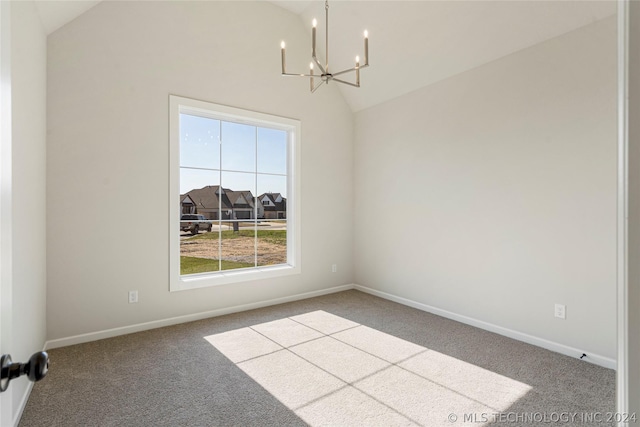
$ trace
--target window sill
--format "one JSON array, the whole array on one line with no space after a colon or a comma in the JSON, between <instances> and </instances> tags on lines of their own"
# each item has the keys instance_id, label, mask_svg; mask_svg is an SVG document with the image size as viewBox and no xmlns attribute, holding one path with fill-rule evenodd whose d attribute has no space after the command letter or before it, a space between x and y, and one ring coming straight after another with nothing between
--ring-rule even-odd
<instances>
[{"instance_id":1,"label":"window sill","mask_svg":"<svg viewBox=\"0 0 640 427\"><path fill-rule=\"evenodd\" d=\"M300 274L300 268L285 264L286 265L258 267L245 270L229 270L221 272L196 274L185 276L181 276L171 284L170 292L231 284L240 282L244 282L267 279L286 276Z\"/></svg>"}]
</instances>

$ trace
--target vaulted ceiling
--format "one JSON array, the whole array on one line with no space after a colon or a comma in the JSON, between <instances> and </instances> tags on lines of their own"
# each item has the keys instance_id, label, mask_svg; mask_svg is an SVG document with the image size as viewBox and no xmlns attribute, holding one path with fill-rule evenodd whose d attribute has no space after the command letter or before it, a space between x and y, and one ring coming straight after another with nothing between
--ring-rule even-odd
<instances>
[{"instance_id":1,"label":"vaulted ceiling","mask_svg":"<svg viewBox=\"0 0 640 427\"><path fill-rule=\"evenodd\" d=\"M616 1L553 1L535 0L487 1L481 0L459 1L410 1L394 0L380 1L352 0L330 2L330 57L333 70L352 67L356 55L363 56L363 31L368 29L370 67L361 71L361 89L340 85L341 92L353 111L359 111L476 67L615 14ZM36 1L46 30L49 34L100 2L93 1ZM310 32L312 18L318 18L319 52L323 55L325 5L323 1L271 1L297 15ZM305 64L310 59L292 57L290 62Z\"/></svg>"}]
</instances>

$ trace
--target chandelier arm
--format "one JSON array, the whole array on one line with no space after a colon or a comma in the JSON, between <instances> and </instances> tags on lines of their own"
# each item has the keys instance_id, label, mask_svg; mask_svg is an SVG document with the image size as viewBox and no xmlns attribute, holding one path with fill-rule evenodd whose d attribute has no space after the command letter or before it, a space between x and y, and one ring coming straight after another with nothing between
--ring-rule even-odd
<instances>
[{"instance_id":1,"label":"chandelier arm","mask_svg":"<svg viewBox=\"0 0 640 427\"><path fill-rule=\"evenodd\" d=\"M291 77L306 77L317 78L321 76L319 75L303 74L293 73L282 73L282 76Z\"/></svg>"},{"instance_id":2,"label":"chandelier arm","mask_svg":"<svg viewBox=\"0 0 640 427\"><path fill-rule=\"evenodd\" d=\"M358 69L362 69L367 67L369 65L362 65L358 67L355 67L341 71L336 73L332 73L333 78L334 77L351 72L357 71Z\"/></svg>"},{"instance_id":3,"label":"chandelier arm","mask_svg":"<svg viewBox=\"0 0 640 427\"><path fill-rule=\"evenodd\" d=\"M326 70L319 61L316 56L312 56L312 58L315 63L319 68L321 72L321 74L326 74L327 72Z\"/></svg>"},{"instance_id":4,"label":"chandelier arm","mask_svg":"<svg viewBox=\"0 0 640 427\"><path fill-rule=\"evenodd\" d=\"M334 78L331 80L344 84L349 85L355 87L360 87L360 85L358 84L353 83L349 82L339 79Z\"/></svg>"},{"instance_id":5,"label":"chandelier arm","mask_svg":"<svg viewBox=\"0 0 640 427\"><path fill-rule=\"evenodd\" d=\"M320 81L311 91L311 93L315 93L315 92L324 82L325 81Z\"/></svg>"},{"instance_id":6,"label":"chandelier arm","mask_svg":"<svg viewBox=\"0 0 640 427\"><path fill-rule=\"evenodd\" d=\"M357 70L357 68L355 67L353 68L347 69L336 73L332 73L333 78L334 77L351 72L353 72Z\"/></svg>"},{"instance_id":7,"label":"chandelier arm","mask_svg":"<svg viewBox=\"0 0 640 427\"><path fill-rule=\"evenodd\" d=\"M329 9L328 0L325 0L326 24L325 22L325 49L326 69L326 73L329 73Z\"/></svg>"}]
</instances>

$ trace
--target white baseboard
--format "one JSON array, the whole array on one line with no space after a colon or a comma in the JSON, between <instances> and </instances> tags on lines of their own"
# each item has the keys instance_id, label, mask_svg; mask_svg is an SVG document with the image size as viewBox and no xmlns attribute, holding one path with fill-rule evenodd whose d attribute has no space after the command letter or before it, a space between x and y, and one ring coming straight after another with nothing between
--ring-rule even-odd
<instances>
[{"instance_id":1,"label":"white baseboard","mask_svg":"<svg viewBox=\"0 0 640 427\"><path fill-rule=\"evenodd\" d=\"M19 405L13 419L12 424L14 427L18 427L19 424L30 395L34 385L34 382L28 381L27 389L23 395Z\"/></svg>"},{"instance_id":2,"label":"white baseboard","mask_svg":"<svg viewBox=\"0 0 640 427\"><path fill-rule=\"evenodd\" d=\"M23 413L26 407L29 398L34 386L35 382L28 381L27 388L24 393L20 401L20 403L14 416L12 422L13 427L18 427ZM45 351L46 349L46 342L42 350ZM24 377L23 380L27 380Z\"/></svg>"},{"instance_id":3,"label":"white baseboard","mask_svg":"<svg viewBox=\"0 0 640 427\"><path fill-rule=\"evenodd\" d=\"M584 351L568 346L524 333L465 316L431 306L384 292L356 284L354 289L411 307L443 317L476 327L514 339L572 357L578 358L584 353L589 355L582 360L604 367L612 369L616 369L616 360L614 359Z\"/></svg>"},{"instance_id":4,"label":"white baseboard","mask_svg":"<svg viewBox=\"0 0 640 427\"><path fill-rule=\"evenodd\" d=\"M45 349L51 349L89 342L112 337L168 326L239 312L310 298L353 289L354 285L348 284L330 288L284 297L262 301L204 312L137 324L63 338L47 341L45 345Z\"/></svg>"},{"instance_id":5,"label":"white baseboard","mask_svg":"<svg viewBox=\"0 0 640 427\"><path fill-rule=\"evenodd\" d=\"M521 332L486 322L394 295L356 284L348 284L340 286L284 297L209 311L143 323L47 341L45 345L45 350L93 341L187 322L285 303L329 294L354 289L411 307L495 333L572 357L580 357L584 352L589 355L582 360L611 369L616 369L616 360L611 358L588 352Z\"/></svg>"}]
</instances>

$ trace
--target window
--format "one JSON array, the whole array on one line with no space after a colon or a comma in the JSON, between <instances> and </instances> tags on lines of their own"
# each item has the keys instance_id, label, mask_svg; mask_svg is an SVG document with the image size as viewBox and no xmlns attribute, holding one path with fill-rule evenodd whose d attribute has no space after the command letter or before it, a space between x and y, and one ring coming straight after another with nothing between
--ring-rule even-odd
<instances>
[{"instance_id":1,"label":"window","mask_svg":"<svg viewBox=\"0 0 640 427\"><path fill-rule=\"evenodd\" d=\"M300 273L298 178L298 153L300 125L298 121L170 95L170 290L174 291Z\"/></svg>"}]
</instances>

